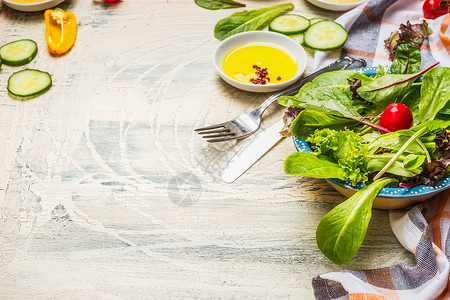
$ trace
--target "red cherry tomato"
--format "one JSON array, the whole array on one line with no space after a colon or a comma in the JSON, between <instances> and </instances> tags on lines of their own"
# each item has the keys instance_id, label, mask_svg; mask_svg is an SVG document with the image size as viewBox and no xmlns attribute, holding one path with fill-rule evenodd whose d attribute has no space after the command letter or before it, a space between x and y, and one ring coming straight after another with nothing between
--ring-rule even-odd
<instances>
[{"instance_id":1,"label":"red cherry tomato","mask_svg":"<svg viewBox=\"0 0 450 300\"><path fill-rule=\"evenodd\" d=\"M450 8L449 7L450 1L436 0L425 0L423 6L423 13L425 18L430 19L435 19L450 12Z\"/></svg>"},{"instance_id":2,"label":"red cherry tomato","mask_svg":"<svg viewBox=\"0 0 450 300\"><path fill-rule=\"evenodd\" d=\"M392 131L396 131L402 129L408 129L412 126L413 122L413 116L409 108L405 104L399 103L393 103L388 105L381 115L380 120L380 125Z\"/></svg>"}]
</instances>

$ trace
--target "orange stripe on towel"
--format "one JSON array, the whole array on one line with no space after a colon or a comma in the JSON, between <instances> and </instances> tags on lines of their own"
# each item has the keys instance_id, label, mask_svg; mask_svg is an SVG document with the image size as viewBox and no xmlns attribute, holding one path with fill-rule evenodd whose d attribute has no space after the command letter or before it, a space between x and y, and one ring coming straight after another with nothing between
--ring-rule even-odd
<instances>
[{"instance_id":1,"label":"orange stripe on towel","mask_svg":"<svg viewBox=\"0 0 450 300\"><path fill-rule=\"evenodd\" d=\"M386 300L386 298L382 296L374 294L366 293L351 293L353 294L349 294L349 299L352 300Z\"/></svg>"},{"instance_id":2,"label":"orange stripe on towel","mask_svg":"<svg viewBox=\"0 0 450 300\"><path fill-rule=\"evenodd\" d=\"M386 54L382 54L371 52L353 49L345 49L348 54L356 55L356 56L372 58L376 58L389 61L389 56Z\"/></svg>"},{"instance_id":3,"label":"orange stripe on towel","mask_svg":"<svg viewBox=\"0 0 450 300\"><path fill-rule=\"evenodd\" d=\"M440 25L439 32L439 36L442 43L447 52L450 54L450 39L446 34L448 28L450 24L450 15L447 15L442 21Z\"/></svg>"},{"instance_id":4,"label":"orange stripe on towel","mask_svg":"<svg viewBox=\"0 0 450 300\"><path fill-rule=\"evenodd\" d=\"M437 246L442 249L441 224L442 218L445 212L446 204L448 197L450 197L450 190L445 190L447 191L442 192L439 199L437 208L434 216L432 222L431 220L431 225L433 236L433 240L436 246Z\"/></svg>"},{"instance_id":5,"label":"orange stripe on towel","mask_svg":"<svg viewBox=\"0 0 450 300\"><path fill-rule=\"evenodd\" d=\"M383 18L378 17L370 7L365 5L366 6L359 6L358 9L362 10L369 20L374 23L381 25L392 25L398 27L399 25L400 24L390 22L382 19Z\"/></svg>"}]
</instances>

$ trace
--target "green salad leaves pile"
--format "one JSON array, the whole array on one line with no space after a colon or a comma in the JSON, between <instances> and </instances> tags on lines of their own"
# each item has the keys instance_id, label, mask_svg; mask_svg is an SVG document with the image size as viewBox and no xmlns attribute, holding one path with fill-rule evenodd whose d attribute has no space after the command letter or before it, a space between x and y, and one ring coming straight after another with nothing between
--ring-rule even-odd
<instances>
[{"instance_id":1,"label":"green salad leaves pile","mask_svg":"<svg viewBox=\"0 0 450 300\"><path fill-rule=\"evenodd\" d=\"M450 142L447 131L450 125L450 68L432 66L421 71L421 58L419 48L412 43L397 42L393 64L389 67L380 67L376 76L369 77L354 71L338 71L322 74L311 82L304 85L296 95L279 97L279 103L289 108L290 130L283 130L284 135L291 134L308 142L314 151L309 153L301 152L290 155L285 161L285 173L317 178L336 179L349 182L353 186L364 184L364 188L329 212L319 223L316 233L318 247L329 259L338 264L344 264L353 258L362 243L370 220L373 201L383 187L411 187L419 185L434 185L436 181L448 175L450 162ZM390 103L402 103L409 107L413 116L413 127L404 129L393 132L379 125L379 116ZM293 111L298 114L292 122Z\"/></svg>"}]
</instances>

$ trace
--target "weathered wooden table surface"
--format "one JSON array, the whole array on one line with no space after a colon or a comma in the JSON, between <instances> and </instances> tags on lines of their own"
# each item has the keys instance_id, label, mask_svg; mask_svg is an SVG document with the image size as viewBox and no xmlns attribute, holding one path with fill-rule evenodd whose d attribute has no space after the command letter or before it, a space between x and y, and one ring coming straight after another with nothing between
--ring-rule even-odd
<instances>
[{"instance_id":1,"label":"weathered wooden table surface","mask_svg":"<svg viewBox=\"0 0 450 300\"><path fill-rule=\"evenodd\" d=\"M15 11L3 5L0 12L0 44L28 37L38 42L39 52L35 60L25 67L2 66L0 76L0 299L153 299L162 298L245 299L278 298L313 299L311 279L318 274L336 270L382 267L401 262L413 264L413 256L401 247L391 231L387 211L375 210L365 241L353 261L344 266L337 266L324 257L315 244L315 229L320 217L344 199L323 181L284 175L282 166L284 158L295 150L289 138L280 143L234 184L225 184L219 177L230 157L246 142L208 144L193 132L194 128L227 120L259 105L268 95L242 92L226 84L216 75L212 62L213 51L219 43L213 36L213 29L216 22L235 10L208 11L197 6L190 0L124 0L116 5L105 6L89 0L67 0L60 7L75 13L78 19L78 37L75 47L64 57L52 57L47 51L44 34L43 12L27 13ZM27 101L16 101L7 94L6 85L9 75L23 68L35 68L52 73L54 85L46 94ZM316 8L304 0L294 0L295 12L310 17L337 18L340 14ZM262 127L267 127L282 116L282 108L274 104L265 114ZM247 0L247 10L284 2ZM308 74L311 72L313 53L309 52Z\"/></svg>"}]
</instances>

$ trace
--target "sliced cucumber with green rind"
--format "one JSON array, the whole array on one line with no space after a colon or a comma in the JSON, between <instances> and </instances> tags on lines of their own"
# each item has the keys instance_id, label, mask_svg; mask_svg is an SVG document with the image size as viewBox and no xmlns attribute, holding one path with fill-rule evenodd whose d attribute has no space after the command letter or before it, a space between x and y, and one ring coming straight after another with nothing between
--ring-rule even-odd
<instances>
[{"instance_id":1,"label":"sliced cucumber with green rind","mask_svg":"<svg viewBox=\"0 0 450 300\"><path fill-rule=\"evenodd\" d=\"M312 18L311 20L310 18L310 23L311 25L321 21L327 21L327 19L321 18Z\"/></svg>"},{"instance_id":2,"label":"sliced cucumber with green rind","mask_svg":"<svg viewBox=\"0 0 450 300\"><path fill-rule=\"evenodd\" d=\"M315 50L320 50L324 51L338 49L342 47L347 40L348 34L346 30L339 24L333 21L327 20L318 22L310 26L307 30L304 35L304 44L309 47Z\"/></svg>"},{"instance_id":3,"label":"sliced cucumber with green rind","mask_svg":"<svg viewBox=\"0 0 450 300\"><path fill-rule=\"evenodd\" d=\"M39 95L49 90L52 85L52 79L50 74L39 70L31 69L27 69L16 72L9 77L8 84L7 88L10 93L16 96L23 97L30 97Z\"/></svg>"},{"instance_id":4,"label":"sliced cucumber with green rind","mask_svg":"<svg viewBox=\"0 0 450 300\"><path fill-rule=\"evenodd\" d=\"M304 32L310 25L310 21L304 17L299 15L293 14L286 14L280 16L273 19L269 25L269 31L273 31L287 35L293 35Z\"/></svg>"},{"instance_id":5,"label":"sliced cucumber with green rind","mask_svg":"<svg viewBox=\"0 0 450 300\"><path fill-rule=\"evenodd\" d=\"M30 62L34 59L37 54L38 49L37 44L33 40L27 39L20 40L14 41L0 47L0 56L2 60L5 65L14 66L19 66L24 65Z\"/></svg>"},{"instance_id":6,"label":"sliced cucumber with green rind","mask_svg":"<svg viewBox=\"0 0 450 300\"><path fill-rule=\"evenodd\" d=\"M292 35L288 36L290 37L296 41L301 45L303 45L304 41L304 34L302 33L294 35Z\"/></svg>"}]
</instances>

